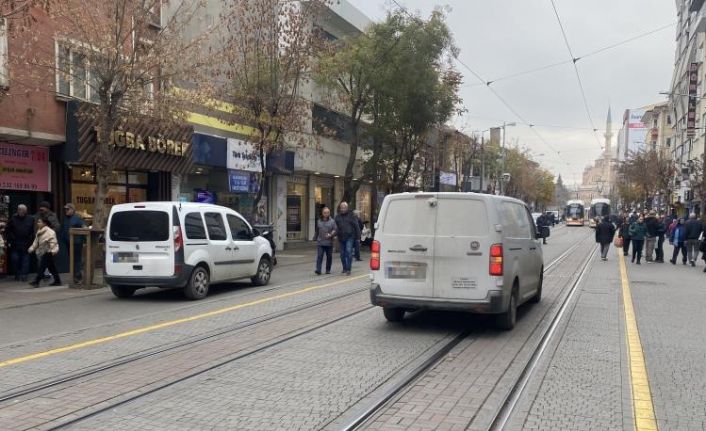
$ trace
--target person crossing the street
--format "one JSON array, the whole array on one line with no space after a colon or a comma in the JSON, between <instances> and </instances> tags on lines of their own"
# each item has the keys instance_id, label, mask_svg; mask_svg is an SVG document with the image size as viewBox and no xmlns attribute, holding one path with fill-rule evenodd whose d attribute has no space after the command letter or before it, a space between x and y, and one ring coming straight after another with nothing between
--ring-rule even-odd
<instances>
[{"instance_id":1,"label":"person crossing the street","mask_svg":"<svg viewBox=\"0 0 706 431\"><path fill-rule=\"evenodd\" d=\"M546 212L544 212L537 218L536 223L538 228L542 235L543 244L548 244L546 239L549 235L550 229L550 221L548 216Z\"/></svg>"},{"instance_id":2,"label":"person crossing the street","mask_svg":"<svg viewBox=\"0 0 706 431\"><path fill-rule=\"evenodd\" d=\"M339 211L335 218L337 236L340 243L340 255L343 268L342 273L350 276L351 272L353 255L353 244L356 239L360 238L360 231L358 223L354 215L349 211L347 202L341 202L339 206Z\"/></svg>"},{"instance_id":3,"label":"person crossing the street","mask_svg":"<svg viewBox=\"0 0 706 431\"><path fill-rule=\"evenodd\" d=\"M37 219L37 231L34 241L27 251L30 253L35 253L38 260L38 266L37 275L34 281L29 284L33 287L39 287L39 284L43 277L46 270L50 272L54 279L52 286L60 286L61 282L59 274L55 264L55 257L59 251L59 247L56 234L54 230L50 228L50 222L46 215L40 215Z\"/></svg>"},{"instance_id":4,"label":"person crossing the street","mask_svg":"<svg viewBox=\"0 0 706 431\"><path fill-rule=\"evenodd\" d=\"M316 275L321 275L322 271L322 263L324 255L326 256L326 274L331 274L332 260L333 239L336 235L336 223L330 216L330 209L324 206L321 210L321 216L316 222L316 229L314 238L317 242L317 257L315 271Z\"/></svg>"}]
</instances>

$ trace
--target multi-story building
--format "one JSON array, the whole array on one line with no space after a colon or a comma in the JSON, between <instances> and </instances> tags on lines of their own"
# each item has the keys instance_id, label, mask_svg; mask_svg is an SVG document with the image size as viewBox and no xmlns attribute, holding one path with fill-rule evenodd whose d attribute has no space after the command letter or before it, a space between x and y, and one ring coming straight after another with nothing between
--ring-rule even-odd
<instances>
[{"instance_id":1,"label":"multi-story building","mask_svg":"<svg viewBox=\"0 0 706 431\"><path fill-rule=\"evenodd\" d=\"M676 50L670 96L670 103L674 116L672 125L673 133L673 143L671 153L677 169L672 197L672 204L683 211L694 211L699 214L703 203L697 188L703 178L702 172L706 124L706 107L703 102L704 92L703 80L706 73L704 68L706 33L706 10L703 0L675 0L678 19L676 33Z\"/></svg>"},{"instance_id":2,"label":"multi-story building","mask_svg":"<svg viewBox=\"0 0 706 431\"><path fill-rule=\"evenodd\" d=\"M616 172L618 162L614 152L612 144L613 139L611 110L609 107L607 116L604 150L600 157L596 159L592 165L587 166L584 170L582 177L582 183L576 192L577 198L583 200L588 205L592 199L599 198L611 198L617 176Z\"/></svg>"},{"instance_id":3,"label":"multi-story building","mask_svg":"<svg viewBox=\"0 0 706 431\"><path fill-rule=\"evenodd\" d=\"M642 118L642 123L647 127L648 131L645 137L645 149L649 151L657 151L661 156L671 158L671 153L674 137L674 133L671 108L669 101L664 101L647 108Z\"/></svg>"}]
</instances>

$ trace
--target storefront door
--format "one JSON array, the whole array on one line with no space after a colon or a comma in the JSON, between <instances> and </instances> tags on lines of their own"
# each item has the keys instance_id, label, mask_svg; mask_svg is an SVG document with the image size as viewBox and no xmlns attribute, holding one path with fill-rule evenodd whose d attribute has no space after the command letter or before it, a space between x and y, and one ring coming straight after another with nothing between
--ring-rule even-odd
<instances>
[{"instance_id":1,"label":"storefront door","mask_svg":"<svg viewBox=\"0 0 706 431\"><path fill-rule=\"evenodd\" d=\"M286 215L287 219L287 240L304 240L306 237L306 232L305 221L307 220L306 207L306 194L307 188L305 184L289 182L287 185L287 211Z\"/></svg>"}]
</instances>

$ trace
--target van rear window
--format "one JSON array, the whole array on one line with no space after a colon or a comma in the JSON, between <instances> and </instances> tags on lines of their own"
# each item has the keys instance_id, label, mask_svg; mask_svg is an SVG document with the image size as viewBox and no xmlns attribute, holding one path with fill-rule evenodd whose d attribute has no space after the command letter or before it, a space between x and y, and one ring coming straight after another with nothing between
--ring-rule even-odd
<instances>
[{"instance_id":1,"label":"van rear window","mask_svg":"<svg viewBox=\"0 0 706 431\"><path fill-rule=\"evenodd\" d=\"M169 213L162 211L139 210L137 211L127 211L114 213L110 222L110 239L114 241L137 242L161 242L169 240Z\"/></svg>"},{"instance_id":2,"label":"van rear window","mask_svg":"<svg viewBox=\"0 0 706 431\"><path fill-rule=\"evenodd\" d=\"M435 226L435 209L429 204L428 199L418 198L392 200L389 204L382 226L386 235L412 235L429 236L434 234Z\"/></svg>"},{"instance_id":3,"label":"van rear window","mask_svg":"<svg viewBox=\"0 0 706 431\"><path fill-rule=\"evenodd\" d=\"M489 231L487 210L485 202L480 200L464 199L440 199L438 205L438 215L437 230L436 234L439 236L487 236Z\"/></svg>"}]
</instances>

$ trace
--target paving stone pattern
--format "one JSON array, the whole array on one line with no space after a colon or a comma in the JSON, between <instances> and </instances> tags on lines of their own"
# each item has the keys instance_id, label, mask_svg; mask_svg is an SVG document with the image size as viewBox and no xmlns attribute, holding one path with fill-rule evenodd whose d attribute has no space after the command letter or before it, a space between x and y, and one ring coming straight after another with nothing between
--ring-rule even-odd
<instances>
[{"instance_id":1,"label":"paving stone pattern","mask_svg":"<svg viewBox=\"0 0 706 431\"><path fill-rule=\"evenodd\" d=\"M230 430L237 429L260 430L311 430L320 429L378 386L406 364L424 354L449 335L445 328L432 328L428 325L391 325L385 322L379 309L372 309L364 313L337 323L288 343L210 372L86 421L70 428L78 430L195 429Z\"/></svg>"}]
</instances>

